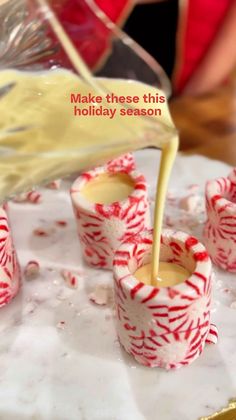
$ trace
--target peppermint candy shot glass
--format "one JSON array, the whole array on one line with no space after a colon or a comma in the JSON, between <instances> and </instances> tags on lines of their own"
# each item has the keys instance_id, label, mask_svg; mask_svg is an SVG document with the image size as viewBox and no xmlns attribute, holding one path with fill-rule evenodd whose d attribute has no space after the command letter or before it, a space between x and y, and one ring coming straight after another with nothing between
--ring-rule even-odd
<instances>
[{"instance_id":1,"label":"peppermint candy shot glass","mask_svg":"<svg viewBox=\"0 0 236 420\"><path fill-rule=\"evenodd\" d=\"M181 283L171 287L154 287L145 282L139 282L135 276L137 269L151 262L152 240L153 230L148 230L123 242L117 251L113 262L114 271L115 300L117 319L117 329L119 341L126 351L134 357L139 363L149 367L159 367L167 369L173 369L190 364L201 355L206 343L216 343L218 336L217 329L210 321L210 312L212 281L212 268L211 261L204 246L195 238L185 233L168 230L163 231L161 239L160 261L179 265L190 273L188 278Z\"/></svg>"},{"instance_id":2,"label":"peppermint candy shot glass","mask_svg":"<svg viewBox=\"0 0 236 420\"><path fill-rule=\"evenodd\" d=\"M120 171L120 172L124 171L126 173L136 170L136 165L134 157L132 153L128 153L111 160L107 162L106 166L109 172Z\"/></svg>"},{"instance_id":3,"label":"peppermint candy shot glass","mask_svg":"<svg viewBox=\"0 0 236 420\"><path fill-rule=\"evenodd\" d=\"M219 267L230 272L236 272L236 168L231 171L228 177L224 177L209 181L206 185L205 195L206 199L206 203L207 219L204 230L204 242L211 257L213 262Z\"/></svg>"},{"instance_id":4,"label":"peppermint candy shot glass","mask_svg":"<svg viewBox=\"0 0 236 420\"><path fill-rule=\"evenodd\" d=\"M8 303L14 298L17 293L19 289L21 276L18 262L17 257L14 246L12 241L11 232L6 211L0 206L0 308Z\"/></svg>"},{"instance_id":5,"label":"peppermint candy shot glass","mask_svg":"<svg viewBox=\"0 0 236 420\"><path fill-rule=\"evenodd\" d=\"M147 192L147 184L143 175L129 168L108 163L108 165L96 168L88 172L82 174L73 184L71 190L71 195L72 203L76 220L78 233L82 249L83 256L86 262L90 265L97 268L112 269L113 260L115 251L119 246L121 242L126 240L130 237L150 227L150 210Z\"/></svg>"}]
</instances>

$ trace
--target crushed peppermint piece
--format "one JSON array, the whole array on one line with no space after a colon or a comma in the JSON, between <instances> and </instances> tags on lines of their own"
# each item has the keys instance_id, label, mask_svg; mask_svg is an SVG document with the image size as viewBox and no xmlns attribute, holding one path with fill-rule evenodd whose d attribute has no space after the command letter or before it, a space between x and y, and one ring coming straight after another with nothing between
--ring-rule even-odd
<instances>
[{"instance_id":1,"label":"crushed peppermint piece","mask_svg":"<svg viewBox=\"0 0 236 420\"><path fill-rule=\"evenodd\" d=\"M60 189L61 185L61 179L56 179L58 180L55 180L51 182L46 185L46 188L54 190L56 190Z\"/></svg>"},{"instance_id":2,"label":"crushed peppermint piece","mask_svg":"<svg viewBox=\"0 0 236 420\"><path fill-rule=\"evenodd\" d=\"M56 219L55 224L61 227L66 227L68 223L66 222L68 221L62 220L57 220Z\"/></svg>"},{"instance_id":3,"label":"crushed peppermint piece","mask_svg":"<svg viewBox=\"0 0 236 420\"><path fill-rule=\"evenodd\" d=\"M33 230L33 234L36 236L47 237L54 233L54 228L37 228Z\"/></svg>"},{"instance_id":4,"label":"crushed peppermint piece","mask_svg":"<svg viewBox=\"0 0 236 420\"><path fill-rule=\"evenodd\" d=\"M78 286L78 279L76 275L72 272L68 270L62 270L61 273L62 276L65 281L66 285L71 288L76 289Z\"/></svg>"},{"instance_id":5,"label":"crushed peppermint piece","mask_svg":"<svg viewBox=\"0 0 236 420\"><path fill-rule=\"evenodd\" d=\"M108 286L101 285L97 285L94 291L95 292L90 293L89 298L92 302L98 305L105 305L108 303L109 297L109 291L107 287Z\"/></svg>"},{"instance_id":6,"label":"crushed peppermint piece","mask_svg":"<svg viewBox=\"0 0 236 420\"><path fill-rule=\"evenodd\" d=\"M191 194L189 195L184 197L180 200L179 204L179 208L186 211L190 213L198 212L198 214L200 209L201 211L200 203L201 205L201 196L193 194Z\"/></svg>"},{"instance_id":7,"label":"crushed peppermint piece","mask_svg":"<svg viewBox=\"0 0 236 420\"><path fill-rule=\"evenodd\" d=\"M17 195L13 200L13 202L18 203L24 203L39 204L42 200L42 194L34 190L31 190L31 191Z\"/></svg>"},{"instance_id":8,"label":"crushed peppermint piece","mask_svg":"<svg viewBox=\"0 0 236 420\"><path fill-rule=\"evenodd\" d=\"M24 275L27 280L33 279L34 278L38 276L40 271L40 266L38 262L33 260L28 262L24 270Z\"/></svg>"}]
</instances>

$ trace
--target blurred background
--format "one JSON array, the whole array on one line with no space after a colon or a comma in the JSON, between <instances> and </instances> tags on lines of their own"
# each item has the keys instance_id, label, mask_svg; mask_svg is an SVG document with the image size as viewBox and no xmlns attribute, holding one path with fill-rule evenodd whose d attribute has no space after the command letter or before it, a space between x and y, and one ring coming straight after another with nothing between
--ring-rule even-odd
<instances>
[{"instance_id":1,"label":"blurred background","mask_svg":"<svg viewBox=\"0 0 236 420\"><path fill-rule=\"evenodd\" d=\"M180 135L180 149L186 153L198 153L236 165L236 0L85 0L49 0L54 11L76 47L94 73L98 75L102 64L109 63L112 53L112 32L101 23L99 16L91 15L91 5L95 3L111 21L121 28L150 54L163 68L171 81L172 93L170 100L170 110ZM116 51L119 63L115 77L122 77L122 64L127 74L125 66L129 60L129 67L136 66L136 72L140 66L125 57L123 51ZM0 63L2 68L11 66L4 61L6 45L1 27L0 32ZM8 48L8 57L18 60L14 55L18 46ZM17 31L16 15L11 17L14 36ZM0 17L5 4L14 0L0 0ZM17 5L25 1L31 6L39 0L18 0ZM28 61L29 56L24 46L23 54ZM66 66L66 58L61 56L61 63ZM137 78L142 79L138 73ZM153 83L147 79L147 83ZM54 35L50 34L52 40Z\"/></svg>"},{"instance_id":2,"label":"blurred background","mask_svg":"<svg viewBox=\"0 0 236 420\"><path fill-rule=\"evenodd\" d=\"M236 62L236 0L104 0L95 0L96 4L100 7L111 20L117 24L152 55L162 66L171 80L173 93L170 102L171 113L180 134L181 148L185 153L198 153L236 165L236 99L235 84L236 74L235 70ZM59 17L76 44L74 26L80 22L81 17L78 12L79 0L52 0L52 4ZM91 43L102 46L101 40L94 37ZM108 48L108 43L104 42L102 49ZM89 56L89 48L89 44L87 50ZM103 33L104 39L107 35Z\"/></svg>"}]
</instances>

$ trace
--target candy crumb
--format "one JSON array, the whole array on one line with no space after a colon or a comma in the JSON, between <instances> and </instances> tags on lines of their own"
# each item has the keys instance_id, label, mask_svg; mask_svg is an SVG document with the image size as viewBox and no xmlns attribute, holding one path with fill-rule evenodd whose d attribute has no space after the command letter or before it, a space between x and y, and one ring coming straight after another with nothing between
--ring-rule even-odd
<instances>
[{"instance_id":1,"label":"candy crumb","mask_svg":"<svg viewBox=\"0 0 236 420\"><path fill-rule=\"evenodd\" d=\"M47 184L46 183L46 188L54 190L56 190L60 189L61 185L61 179L56 179L58 180L55 180Z\"/></svg>"},{"instance_id":2,"label":"candy crumb","mask_svg":"<svg viewBox=\"0 0 236 420\"><path fill-rule=\"evenodd\" d=\"M193 194L187 196L182 198L179 203L179 208L186 211L190 213L194 212L197 210L200 203L200 201L201 197L197 195Z\"/></svg>"},{"instance_id":3,"label":"candy crumb","mask_svg":"<svg viewBox=\"0 0 236 420\"><path fill-rule=\"evenodd\" d=\"M38 262L36 261L29 261L26 266L24 270L24 275L27 280L30 280L38 276L40 272L40 266Z\"/></svg>"},{"instance_id":4,"label":"candy crumb","mask_svg":"<svg viewBox=\"0 0 236 420\"><path fill-rule=\"evenodd\" d=\"M42 199L42 194L34 190L31 190L31 191L17 195L13 200L13 202L18 203L26 203L37 204L41 203Z\"/></svg>"},{"instance_id":5,"label":"candy crumb","mask_svg":"<svg viewBox=\"0 0 236 420\"><path fill-rule=\"evenodd\" d=\"M76 275L72 272L68 270L61 270L61 274L63 278L64 279L67 286L74 289L78 288L78 279Z\"/></svg>"},{"instance_id":6,"label":"candy crumb","mask_svg":"<svg viewBox=\"0 0 236 420\"><path fill-rule=\"evenodd\" d=\"M47 229L43 228L37 228L33 230L33 234L36 236L45 237L47 237L54 233L54 229L52 228Z\"/></svg>"},{"instance_id":7,"label":"candy crumb","mask_svg":"<svg viewBox=\"0 0 236 420\"><path fill-rule=\"evenodd\" d=\"M99 285L95 288L94 292L90 293L89 297L90 301L98 305L100 305L102 306L107 304L109 299L109 292L107 287L103 285Z\"/></svg>"},{"instance_id":8,"label":"candy crumb","mask_svg":"<svg viewBox=\"0 0 236 420\"><path fill-rule=\"evenodd\" d=\"M63 220L57 220L56 219L55 224L61 227L63 227L67 226L67 221Z\"/></svg>"}]
</instances>

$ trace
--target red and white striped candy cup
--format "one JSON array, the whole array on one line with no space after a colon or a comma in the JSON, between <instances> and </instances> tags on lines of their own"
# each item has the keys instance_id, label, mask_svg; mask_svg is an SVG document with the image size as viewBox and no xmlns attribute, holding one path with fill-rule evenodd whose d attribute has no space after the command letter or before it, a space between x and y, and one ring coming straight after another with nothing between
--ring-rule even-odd
<instances>
[{"instance_id":1,"label":"red and white striped candy cup","mask_svg":"<svg viewBox=\"0 0 236 420\"><path fill-rule=\"evenodd\" d=\"M204 230L204 241L213 262L219 267L230 272L236 272L236 168L225 178L220 178L210 181L206 185L206 189L205 193L206 199L206 203L207 219Z\"/></svg>"},{"instance_id":2,"label":"red and white striped candy cup","mask_svg":"<svg viewBox=\"0 0 236 420\"><path fill-rule=\"evenodd\" d=\"M206 342L216 343L218 335L216 327L210 324L210 311L212 280L212 267L210 259L203 245L195 238L185 233L168 230L163 231L161 240L160 261L179 264L191 273L190 277L184 282L172 287L165 287L161 288L150 286L138 281L133 275L137 269L151 261L152 241L152 230L148 230L124 242L115 254L114 265L115 300L117 315L117 328L119 340L127 352L131 354L139 363L151 367L161 367L167 369L177 368L192 363L202 352Z\"/></svg>"},{"instance_id":3,"label":"red and white striped candy cup","mask_svg":"<svg viewBox=\"0 0 236 420\"><path fill-rule=\"evenodd\" d=\"M120 173L114 170L109 171L108 166L96 168L81 175L73 184L71 190L71 197L77 224L78 233L82 248L83 256L87 263L94 267L99 268L112 269L114 254L115 250L119 247L120 243L131 236L143 231L145 229L150 227L150 210L147 192L147 184L143 175L135 171L127 172L128 176L134 181L134 188L132 193L125 200L108 204L91 203L84 198L81 192L85 185L98 176L107 173Z\"/></svg>"},{"instance_id":4,"label":"red and white striped candy cup","mask_svg":"<svg viewBox=\"0 0 236 420\"><path fill-rule=\"evenodd\" d=\"M111 172L118 172L116 171L124 172L128 173L133 171L136 170L136 165L134 157L132 153L128 153L111 160L107 162L107 165L106 165L110 173Z\"/></svg>"},{"instance_id":5,"label":"red and white striped candy cup","mask_svg":"<svg viewBox=\"0 0 236 420\"><path fill-rule=\"evenodd\" d=\"M12 240L11 233L6 212L1 206L0 208L0 307L10 302L12 298L16 295L19 289L21 276L20 274L20 270L16 254Z\"/></svg>"}]
</instances>

